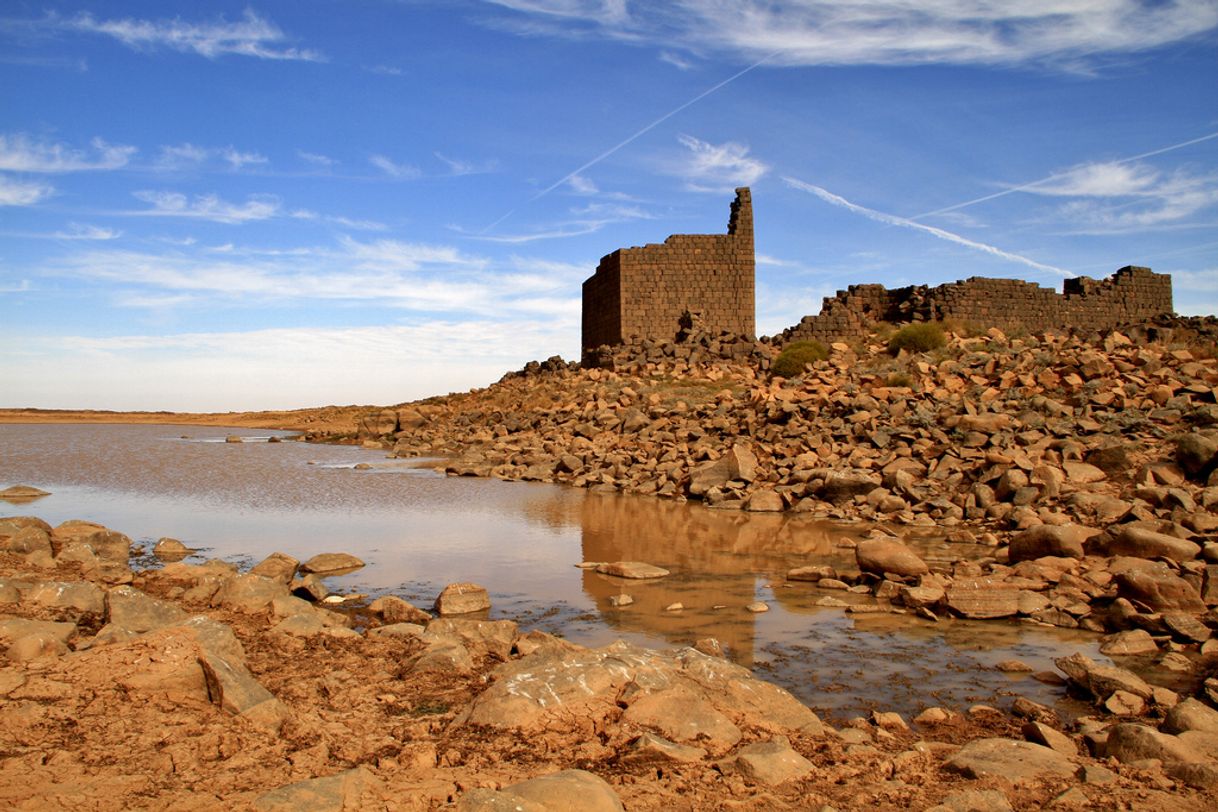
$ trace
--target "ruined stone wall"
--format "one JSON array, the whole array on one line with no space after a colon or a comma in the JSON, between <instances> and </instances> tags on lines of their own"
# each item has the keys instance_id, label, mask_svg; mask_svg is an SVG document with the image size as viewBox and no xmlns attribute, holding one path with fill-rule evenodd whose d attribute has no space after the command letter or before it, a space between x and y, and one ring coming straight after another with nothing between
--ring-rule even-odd
<instances>
[{"instance_id":1,"label":"ruined stone wall","mask_svg":"<svg viewBox=\"0 0 1218 812\"><path fill-rule=\"evenodd\" d=\"M780 336L781 343L807 339L826 341L847 340L869 336L879 321L897 323L948 319L982 328L1036 331L1057 328L1100 330L1149 320L1156 316L1174 312L1170 275L1153 273L1148 267L1126 266L1104 281L1083 277L1066 280L1061 294L1033 283L1016 280L975 277L935 287L915 286L889 290L880 285L856 285L825 299L820 315L808 316Z\"/></svg>"},{"instance_id":2,"label":"ruined stone wall","mask_svg":"<svg viewBox=\"0 0 1218 812\"><path fill-rule=\"evenodd\" d=\"M582 346L585 351L604 345L618 345L633 337L671 340L678 330L681 317L688 312L696 315L705 330L752 336L755 332L754 274L755 270L753 220L750 189L738 188L726 235L672 235L662 243L616 250L602 259L594 275L583 283Z\"/></svg>"}]
</instances>

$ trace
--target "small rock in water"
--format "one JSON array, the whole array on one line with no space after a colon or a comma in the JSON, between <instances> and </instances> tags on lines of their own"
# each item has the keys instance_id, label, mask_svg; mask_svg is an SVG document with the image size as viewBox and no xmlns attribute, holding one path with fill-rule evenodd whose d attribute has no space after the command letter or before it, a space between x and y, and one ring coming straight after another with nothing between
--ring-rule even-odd
<instances>
[{"instance_id":1,"label":"small rock in water","mask_svg":"<svg viewBox=\"0 0 1218 812\"><path fill-rule=\"evenodd\" d=\"M694 649L705 655L715 657L726 657L721 644L716 638L709 637L700 639L694 644Z\"/></svg>"},{"instance_id":2,"label":"small rock in water","mask_svg":"<svg viewBox=\"0 0 1218 812\"><path fill-rule=\"evenodd\" d=\"M745 608L750 612L755 613L761 613L768 612L769 608L767 604L760 601L759 601L748 604Z\"/></svg>"},{"instance_id":3,"label":"small rock in water","mask_svg":"<svg viewBox=\"0 0 1218 812\"><path fill-rule=\"evenodd\" d=\"M575 566L580 569L595 569L600 566L604 562L593 562L585 561L577 564Z\"/></svg>"},{"instance_id":4,"label":"small rock in water","mask_svg":"<svg viewBox=\"0 0 1218 812\"><path fill-rule=\"evenodd\" d=\"M1008 673L1030 673L1035 669L1023 662L1018 660L1011 659L1001 661L995 665L996 670Z\"/></svg>"},{"instance_id":5,"label":"small rock in water","mask_svg":"<svg viewBox=\"0 0 1218 812\"><path fill-rule=\"evenodd\" d=\"M185 546L180 540L169 538L161 538L156 544L153 549L153 554L157 557L165 560L176 561L180 560L195 551Z\"/></svg>"},{"instance_id":6,"label":"small rock in water","mask_svg":"<svg viewBox=\"0 0 1218 812\"><path fill-rule=\"evenodd\" d=\"M620 594L609 597L610 604L615 607L623 607L634 603L634 599L628 594Z\"/></svg>"},{"instance_id":7,"label":"small rock in water","mask_svg":"<svg viewBox=\"0 0 1218 812\"><path fill-rule=\"evenodd\" d=\"M679 602L675 602L665 607L665 611L671 612L682 611L684 608L683 604Z\"/></svg>"},{"instance_id":8,"label":"small rock in water","mask_svg":"<svg viewBox=\"0 0 1218 812\"><path fill-rule=\"evenodd\" d=\"M225 443L243 443L243 438L238 435L230 435L225 438Z\"/></svg>"},{"instance_id":9,"label":"small rock in water","mask_svg":"<svg viewBox=\"0 0 1218 812\"><path fill-rule=\"evenodd\" d=\"M477 584L467 582L448 584L436 599L434 608L439 615L444 616L459 614L467 614L491 609L491 605L488 592L485 588Z\"/></svg>"},{"instance_id":10,"label":"small rock in water","mask_svg":"<svg viewBox=\"0 0 1218 812\"><path fill-rule=\"evenodd\" d=\"M35 487L24 485L15 485L0 491L0 498L7 501L18 502L31 500L50 495L50 493Z\"/></svg>"},{"instance_id":11,"label":"small rock in water","mask_svg":"<svg viewBox=\"0 0 1218 812\"><path fill-rule=\"evenodd\" d=\"M360 568L364 566L364 562L355 556L345 553L323 553L314 556L299 566L300 570L307 573L322 574L346 571Z\"/></svg>"},{"instance_id":12,"label":"small rock in water","mask_svg":"<svg viewBox=\"0 0 1218 812\"><path fill-rule=\"evenodd\" d=\"M663 577L669 575L669 571L646 563L633 561L619 561L599 564L596 568L597 573L632 579L649 579Z\"/></svg>"},{"instance_id":13,"label":"small rock in water","mask_svg":"<svg viewBox=\"0 0 1218 812\"><path fill-rule=\"evenodd\" d=\"M353 466L353 470L370 470L374 467L368 463L359 463Z\"/></svg>"}]
</instances>

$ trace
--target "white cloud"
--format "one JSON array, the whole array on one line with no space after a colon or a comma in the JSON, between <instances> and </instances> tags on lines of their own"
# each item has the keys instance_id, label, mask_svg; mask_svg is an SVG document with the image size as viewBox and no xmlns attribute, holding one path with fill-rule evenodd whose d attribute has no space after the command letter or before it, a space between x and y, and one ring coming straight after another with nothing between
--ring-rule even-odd
<instances>
[{"instance_id":1,"label":"white cloud","mask_svg":"<svg viewBox=\"0 0 1218 812\"><path fill-rule=\"evenodd\" d=\"M669 51L662 51L659 56L660 61L670 64L682 71L690 71L694 66L693 62L679 55Z\"/></svg>"},{"instance_id":2,"label":"white cloud","mask_svg":"<svg viewBox=\"0 0 1218 812\"><path fill-rule=\"evenodd\" d=\"M595 195L599 193L597 185L591 180L579 174L574 174L567 178L567 183L575 193L583 195Z\"/></svg>"},{"instance_id":3,"label":"white cloud","mask_svg":"<svg viewBox=\"0 0 1218 812\"><path fill-rule=\"evenodd\" d=\"M126 166L137 148L132 146L112 145L100 138L91 139L91 151L75 149L62 144L35 140L23 134L0 135L0 170L42 173L65 173L69 172L118 169Z\"/></svg>"},{"instance_id":4,"label":"white cloud","mask_svg":"<svg viewBox=\"0 0 1218 812\"><path fill-rule=\"evenodd\" d=\"M0 206L32 206L48 198L54 194L55 190L53 186L43 183L19 181L0 174Z\"/></svg>"},{"instance_id":5,"label":"white cloud","mask_svg":"<svg viewBox=\"0 0 1218 812\"><path fill-rule=\"evenodd\" d=\"M0 283L0 293L14 293L25 292L31 290L31 286L29 280L23 280L19 283L14 285L10 284Z\"/></svg>"},{"instance_id":6,"label":"white cloud","mask_svg":"<svg viewBox=\"0 0 1218 812\"><path fill-rule=\"evenodd\" d=\"M419 177L422 174L418 168L407 164L398 164L387 157L379 154L375 154L369 157L369 162L390 177L405 179L411 179Z\"/></svg>"},{"instance_id":7,"label":"white cloud","mask_svg":"<svg viewBox=\"0 0 1218 812\"><path fill-rule=\"evenodd\" d=\"M1182 169L1165 172L1143 163L1109 162L1085 164L1052 176L1044 182L1026 185L1020 190L1029 194L1058 198L1077 198L1062 205L1055 213L1054 220L1087 231L1101 233L1182 225L1195 214L1218 203L1218 175L1198 175Z\"/></svg>"},{"instance_id":8,"label":"white cloud","mask_svg":"<svg viewBox=\"0 0 1218 812\"><path fill-rule=\"evenodd\" d=\"M52 236L57 239L66 240L77 240L106 241L119 238L123 233L113 229L72 222L65 231L55 232Z\"/></svg>"},{"instance_id":9,"label":"white cloud","mask_svg":"<svg viewBox=\"0 0 1218 812\"><path fill-rule=\"evenodd\" d=\"M476 174L482 174L495 171L497 162L489 161L481 165L471 161L450 158L438 152L434 152L435 157L447 166L451 174L455 176L462 176Z\"/></svg>"},{"instance_id":10,"label":"white cloud","mask_svg":"<svg viewBox=\"0 0 1218 812\"><path fill-rule=\"evenodd\" d=\"M717 145L709 143L688 135L679 135L678 140L690 151L684 163L676 172L687 181L688 188L699 191L721 192L739 186L750 186L765 175L769 168L764 162L748 156L749 147L732 141Z\"/></svg>"},{"instance_id":11,"label":"white cloud","mask_svg":"<svg viewBox=\"0 0 1218 812\"><path fill-rule=\"evenodd\" d=\"M381 231L388 229L385 224L377 221L353 219L341 216L324 215L314 211L305 209L298 209L290 212L290 216L295 219L326 222L358 230Z\"/></svg>"},{"instance_id":12,"label":"white cloud","mask_svg":"<svg viewBox=\"0 0 1218 812\"><path fill-rule=\"evenodd\" d=\"M203 163L208 158L210 150L188 143L177 145L164 145L160 147L157 163L158 168L173 170L196 166Z\"/></svg>"},{"instance_id":13,"label":"white cloud","mask_svg":"<svg viewBox=\"0 0 1218 812\"><path fill-rule=\"evenodd\" d=\"M70 19L51 18L52 23L60 28L112 37L131 49L143 51L166 49L195 54L211 59L230 54L273 60L323 61L323 57L316 51L285 46L286 35L275 25L247 8L241 20L230 22L223 18L213 23L191 23L180 20L98 19L86 12Z\"/></svg>"},{"instance_id":14,"label":"white cloud","mask_svg":"<svg viewBox=\"0 0 1218 812\"><path fill-rule=\"evenodd\" d=\"M248 165L259 165L268 163L268 159L263 155L256 153L244 153L237 150L231 145L221 150L221 155L225 161L227 161L234 170L239 170Z\"/></svg>"},{"instance_id":15,"label":"white cloud","mask_svg":"<svg viewBox=\"0 0 1218 812\"><path fill-rule=\"evenodd\" d=\"M297 155L303 160L316 166L328 168L338 163L334 159L322 154L314 153L302 150L297 150Z\"/></svg>"},{"instance_id":16,"label":"white cloud","mask_svg":"<svg viewBox=\"0 0 1218 812\"><path fill-rule=\"evenodd\" d=\"M244 204L230 203L214 195L197 196L192 200L183 194L174 192L140 191L133 193L135 197L152 205L152 209L129 212L127 214L140 215L191 218L231 224L268 219L280 213L281 204L278 198L268 195L251 195Z\"/></svg>"},{"instance_id":17,"label":"white cloud","mask_svg":"<svg viewBox=\"0 0 1218 812\"><path fill-rule=\"evenodd\" d=\"M608 38L637 41L671 51L678 48L696 53L717 52L747 62L763 59L772 64L796 65L895 64L1014 64L1033 61L1058 62L1075 68L1099 55L1141 51L1184 40L1218 26L1218 6L1211 0L1034 0L1018 3L998 3L987 0L681 0L668 2L606 3L576 0L490 0L540 24L516 27L523 32L581 36L596 32Z\"/></svg>"}]
</instances>

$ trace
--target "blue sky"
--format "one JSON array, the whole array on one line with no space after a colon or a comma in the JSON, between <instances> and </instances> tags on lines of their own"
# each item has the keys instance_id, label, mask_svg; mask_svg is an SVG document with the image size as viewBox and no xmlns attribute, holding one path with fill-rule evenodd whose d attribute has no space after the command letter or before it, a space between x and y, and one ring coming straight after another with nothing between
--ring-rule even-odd
<instances>
[{"instance_id":1,"label":"blue sky","mask_svg":"<svg viewBox=\"0 0 1218 812\"><path fill-rule=\"evenodd\" d=\"M756 218L758 331L769 335L820 309L822 298L852 283L935 284L976 275L1025 279L1058 289L1068 275L1106 276L1125 264L1145 264L1174 276L1176 309L1189 315L1218 313L1218 0L1035 0L995 3L988 0L675 0L406 0L62 3L8 0L0 15L0 407L220 410L395 402L484 385L533 358L578 357L580 285L606 252L680 233L723 232L734 186L752 186Z\"/></svg>"}]
</instances>

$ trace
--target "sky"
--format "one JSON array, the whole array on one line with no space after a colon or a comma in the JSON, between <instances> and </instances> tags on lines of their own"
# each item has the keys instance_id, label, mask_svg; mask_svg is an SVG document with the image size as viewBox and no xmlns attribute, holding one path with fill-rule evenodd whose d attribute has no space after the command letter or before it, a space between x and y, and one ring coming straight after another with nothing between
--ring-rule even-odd
<instances>
[{"instance_id":1,"label":"sky","mask_svg":"<svg viewBox=\"0 0 1218 812\"><path fill-rule=\"evenodd\" d=\"M1171 274L1178 313L1218 314L1218 0L668 0L284 0L88 3L5 0L0 18L0 407L219 411L398 402L486 385L533 359L579 356L580 287L604 254L678 233L724 233L735 186L752 187L756 224L758 333L773 334L820 310L822 299L854 283L939 284L973 276L1020 278L1056 289L1075 274L1102 278L1131 263Z\"/></svg>"}]
</instances>

